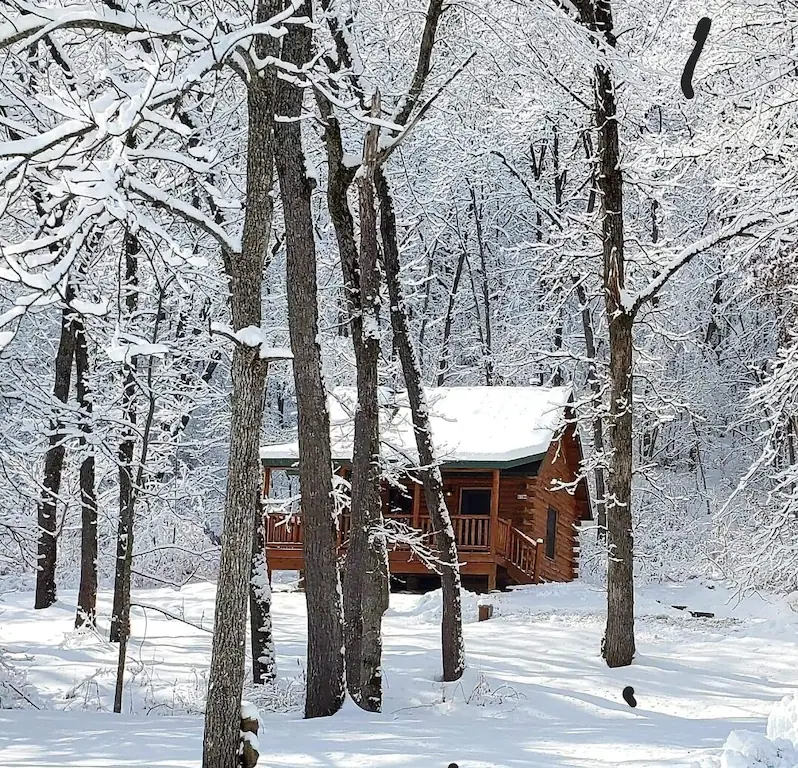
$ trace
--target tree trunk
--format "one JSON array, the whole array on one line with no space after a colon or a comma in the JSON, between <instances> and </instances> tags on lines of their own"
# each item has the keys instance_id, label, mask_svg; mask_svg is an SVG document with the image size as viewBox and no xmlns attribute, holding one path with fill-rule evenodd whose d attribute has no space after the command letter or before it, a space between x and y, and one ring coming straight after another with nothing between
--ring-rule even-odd
<instances>
[{"instance_id":1,"label":"tree trunk","mask_svg":"<svg viewBox=\"0 0 798 768\"><path fill-rule=\"evenodd\" d=\"M73 315L77 401L81 411L80 424L81 435L80 444L85 452L80 468L79 481L81 504L81 558L80 581L75 627L81 627L86 621L93 626L96 620L96 604L98 583L97 562L98 547L97 542L97 504L95 486L95 459L94 448L90 441L92 430L91 416L93 406L88 380L90 366L89 361L87 340L83 320L77 315Z\"/></svg>"},{"instance_id":2,"label":"tree trunk","mask_svg":"<svg viewBox=\"0 0 798 768\"><path fill-rule=\"evenodd\" d=\"M111 642L120 642L125 628L125 616L129 613L130 591L130 565L132 561L134 511L133 457L135 445L135 429L137 418L135 399L136 382L135 377L137 363L136 356L124 365L125 372L122 397L122 409L124 428L117 455L119 470L119 505L120 513L118 523L113 604L109 638ZM140 249L140 243L135 235L127 233L124 240L125 260L125 306L128 319L133 316L138 306L138 270L137 259Z\"/></svg>"},{"instance_id":3,"label":"tree trunk","mask_svg":"<svg viewBox=\"0 0 798 768\"><path fill-rule=\"evenodd\" d=\"M380 223L384 264L391 308L391 320L395 345L399 355L405 379L415 432L420 467L427 505L436 534L436 544L442 564L441 579L443 598L442 643L443 681L453 681L461 677L465 667L465 658L462 628L461 587L458 555L454 533L444 495L440 468L435 459L427 406L422 386L420 370L412 344L406 316L400 278L400 266L395 214L387 181L381 169L376 169L375 186L380 209Z\"/></svg>"},{"instance_id":4,"label":"tree trunk","mask_svg":"<svg viewBox=\"0 0 798 768\"><path fill-rule=\"evenodd\" d=\"M378 403L377 391L380 343L379 334L364 334L364 318L368 315L371 327L378 332L376 304L379 300L379 274L377 260L376 212L373 191L373 170L361 180L361 254L359 258L347 193L355 172L343 165L343 150L339 125L329 101L316 95L324 123L328 162L327 200L340 252L357 373L358 410L356 414L352 480L351 520L343 583L343 597L347 688L354 701L367 710L380 711L382 698L381 661L382 644L381 627L382 617L388 605L389 577L386 545L382 537L372 537L370 531L381 528L383 523L380 489Z\"/></svg>"},{"instance_id":5,"label":"tree trunk","mask_svg":"<svg viewBox=\"0 0 798 768\"><path fill-rule=\"evenodd\" d=\"M146 485L144 475L150 444L150 438L155 417L156 397L153 387L154 356L150 355L148 360L146 381L143 390L147 393L148 405L141 437L141 450L134 479L132 472L132 462L126 466L129 484L129 496L125 501L127 509L123 510L128 533L124 540L124 555L120 585L120 600L119 611L116 615L119 649L114 706L114 713L121 713L127 644L130 636L131 587L133 547L133 520L138 492ZM155 344L158 340L159 324L164 315L163 306L165 291L161 288L158 307L156 313L151 343Z\"/></svg>"},{"instance_id":6,"label":"tree trunk","mask_svg":"<svg viewBox=\"0 0 798 768\"><path fill-rule=\"evenodd\" d=\"M249 603L250 611L250 630L252 661L253 683L259 685L274 681L276 674L276 664L271 615L271 593L270 576L266 557L264 521L262 513L256 516L253 535L252 566L250 581ZM267 490L269 481L267 476L266 484Z\"/></svg>"},{"instance_id":7,"label":"tree trunk","mask_svg":"<svg viewBox=\"0 0 798 768\"><path fill-rule=\"evenodd\" d=\"M553 134L552 145L552 159L554 175L554 186L555 198L554 207L557 218L561 219L563 212L563 201L566 178L566 172L561 169L559 143L559 132L556 122L552 129ZM563 317L565 309L563 305L563 291L561 285L556 285L554 292L558 305L558 316L553 335L553 350L558 357L562 351L564 327ZM559 362L555 365L551 380L551 386L560 387L564 382L562 367Z\"/></svg>"},{"instance_id":8,"label":"tree trunk","mask_svg":"<svg viewBox=\"0 0 798 768\"><path fill-rule=\"evenodd\" d=\"M586 353L589 361L587 378L591 393L591 405L594 411L592 418L593 450L596 455L603 456L604 452L603 421L601 410L601 384L598 377L597 366L597 359L598 351L596 345L592 318L587 294L581 281L577 278L575 282L576 295L581 307L582 322ZM604 469L599 459L594 470L594 478L596 490L597 539L602 540L606 538L606 494Z\"/></svg>"},{"instance_id":9,"label":"tree trunk","mask_svg":"<svg viewBox=\"0 0 798 768\"><path fill-rule=\"evenodd\" d=\"M631 498L632 470L632 411L633 317L623 304L624 274L623 180L620 164L619 132L612 75L605 65L599 63L596 67L596 122L598 133L598 185L601 201L605 302L609 328L611 378L609 432L612 453L608 480L607 513L609 555L608 570L608 611L602 653L609 667L629 666L635 654L634 617L633 545ZM594 29L603 33L609 45L614 45L611 10L608 4L597 5Z\"/></svg>"},{"instance_id":10,"label":"tree trunk","mask_svg":"<svg viewBox=\"0 0 798 768\"><path fill-rule=\"evenodd\" d=\"M266 377L266 363L259 358L259 349L236 344L233 355L230 440L222 544L216 599L214 629L203 742L203 768L235 768L240 738L240 708L244 677L247 606L252 567L253 531L261 514L259 445ZM233 327L237 330L250 326L260 327L262 276L270 238L273 210L274 155L273 144L275 72L271 66L262 77L252 79L248 86L248 128L246 205L241 252L224 255L229 270L230 302ZM254 21L263 23L282 9L278 0L257 0ZM278 55L279 42L269 36L257 36L254 49L260 59Z\"/></svg>"},{"instance_id":11,"label":"tree trunk","mask_svg":"<svg viewBox=\"0 0 798 768\"><path fill-rule=\"evenodd\" d=\"M281 79L277 87L274 112L283 118L274 124L275 158L284 210L289 331L294 360L293 367L298 413L299 466L304 532L304 555L308 624L306 718L327 716L339 711L344 699L343 611L336 553L337 538L332 493L332 466L329 437L330 427L321 369L321 355L318 339L316 256L311 204L311 185L307 176L299 120L303 90ZM301 68L309 59L311 54L312 31L305 26L291 25L284 39L282 59Z\"/></svg>"},{"instance_id":12,"label":"tree trunk","mask_svg":"<svg viewBox=\"0 0 798 768\"><path fill-rule=\"evenodd\" d=\"M494 386L494 371L490 295L488 279L487 258L487 245L484 239L482 223L482 207L477 205L476 192L473 186L470 186L471 206L474 217L480 261L481 288L485 320L485 330L483 340L483 359L485 370L485 380L487 386Z\"/></svg>"},{"instance_id":13,"label":"tree trunk","mask_svg":"<svg viewBox=\"0 0 798 768\"><path fill-rule=\"evenodd\" d=\"M388 605L389 593L388 553L382 530L381 470L379 432L378 371L381 336L379 326L380 283L376 215L373 180L379 130L372 126L367 135L364 148L364 171L358 179L361 243L357 286L353 285L356 305L352 318L352 332L357 368L357 410L355 415L350 535L345 570L344 591L347 685L353 698L363 709L380 712L382 703L382 680L381 667L382 645L381 622ZM371 116L379 117L379 94L375 94Z\"/></svg>"},{"instance_id":14,"label":"tree trunk","mask_svg":"<svg viewBox=\"0 0 798 768\"><path fill-rule=\"evenodd\" d=\"M444 327L441 352L438 368L437 386L442 387L445 381L445 377L448 367L448 348L452 327L454 306L467 254L464 247L458 259L452 286L449 295Z\"/></svg>"},{"instance_id":15,"label":"tree trunk","mask_svg":"<svg viewBox=\"0 0 798 768\"><path fill-rule=\"evenodd\" d=\"M57 503L61 482L65 451L64 443L65 437L63 420L57 410L50 423L49 446L45 455L43 489L38 509L38 521L39 531L35 599L34 609L48 608L56 601ZM66 306L62 312L60 339L55 364L54 398L61 403L66 403L69 395L75 340L72 322L72 310Z\"/></svg>"}]
</instances>

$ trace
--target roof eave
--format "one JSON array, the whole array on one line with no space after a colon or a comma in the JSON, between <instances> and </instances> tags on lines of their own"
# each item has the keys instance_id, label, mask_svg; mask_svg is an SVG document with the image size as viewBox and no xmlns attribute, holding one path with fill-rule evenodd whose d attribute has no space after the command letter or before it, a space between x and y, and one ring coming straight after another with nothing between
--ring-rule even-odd
<instances>
[{"instance_id":1,"label":"roof eave","mask_svg":"<svg viewBox=\"0 0 798 768\"><path fill-rule=\"evenodd\" d=\"M543 460L547 452L538 453L507 460L468 460L441 461L440 466L444 469L475 469L479 470L504 469L511 469L525 464ZM261 458L262 466L278 469L283 468L298 468L298 459L294 457L281 457L277 458ZM351 458L333 457L333 463L345 465L351 465Z\"/></svg>"}]
</instances>

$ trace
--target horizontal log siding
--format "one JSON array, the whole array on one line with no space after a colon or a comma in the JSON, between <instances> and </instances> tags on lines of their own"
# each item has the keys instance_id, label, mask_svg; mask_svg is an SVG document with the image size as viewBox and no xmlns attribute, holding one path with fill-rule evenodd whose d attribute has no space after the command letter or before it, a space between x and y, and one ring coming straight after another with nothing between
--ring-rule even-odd
<instances>
[{"instance_id":1,"label":"horizontal log siding","mask_svg":"<svg viewBox=\"0 0 798 768\"><path fill-rule=\"evenodd\" d=\"M574 482L579 465L579 448L574 436L573 426L569 426L560 442L552 443L543 462L538 477L529 479L527 491L531 501L531 522L528 518L524 529L532 538L544 540L540 572L542 579L549 581L570 581L576 577L578 561L574 550L578 541L576 528L585 512L583 501L564 490L554 491L551 486L553 481ZM554 560L545 557L545 544L549 506L558 511Z\"/></svg>"}]
</instances>

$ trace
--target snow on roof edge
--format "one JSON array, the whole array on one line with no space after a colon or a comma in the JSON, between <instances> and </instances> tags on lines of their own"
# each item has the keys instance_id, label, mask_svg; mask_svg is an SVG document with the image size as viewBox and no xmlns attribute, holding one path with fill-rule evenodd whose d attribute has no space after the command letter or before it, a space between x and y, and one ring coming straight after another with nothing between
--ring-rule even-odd
<instances>
[{"instance_id":1,"label":"snow on roof edge","mask_svg":"<svg viewBox=\"0 0 798 768\"><path fill-rule=\"evenodd\" d=\"M429 406L436 452L441 463L451 465L512 464L524 459L535 460L544 455L554 437L564 423L564 411L571 399L572 387L447 387L425 389ZM416 457L415 439L406 391L395 392L382 388L380 392L381 408L381 435L386 454L405 460ZM331 418L331 443L333 460L351 462L353 430L352 415L356 406L356 391L350 387L338 387L327 397ZM263 446L260 450L260 459L294 463L298 458L298 441Z\"/></svg>"}]
</instances>

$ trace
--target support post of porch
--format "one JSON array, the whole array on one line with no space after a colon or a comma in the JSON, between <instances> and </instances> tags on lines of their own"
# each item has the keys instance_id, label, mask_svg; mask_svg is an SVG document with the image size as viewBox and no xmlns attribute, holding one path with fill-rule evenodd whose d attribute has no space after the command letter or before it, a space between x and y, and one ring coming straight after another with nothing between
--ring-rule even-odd
<instances>
[{"instance_id":1,"label":"support post of porch","mask_svg":"<svg viewBox=\"0 0 798 768\"><path fill-rule=\"evenodd\" d=\"M263 531L263 552L268 564L268 559L267 555L269 538L268 533L269 528L268 521L266 514L266 503L269 497L272 467L265 467L264 472L262 492L260 507L261 519L261 523Z\"/></svg>"},{"instance_id":2,"label":"support post of porch","mask_svg":"<svg viewBox=\"0 0 798 768\"><path fill-rule=\"evenodd\" d=\"M497 555L498 526L500 479L500 470L494 468L492 480L490 532L489 530L490 542L490 551L492 555Z\"/></svg>"},{"instance_id":3,"label":"support post of porch","mask_svg":"<svg viewBox=\"0 0 798 768\"><path fill-rule=\"evenodd\" d=\"M416 478L412 478L413 482L413 495L412 518L412 527L418 529L420 528L420 487Z\"/></svg>"}]
</instances>

